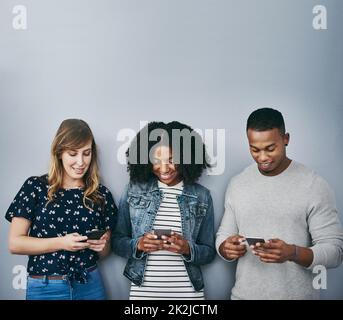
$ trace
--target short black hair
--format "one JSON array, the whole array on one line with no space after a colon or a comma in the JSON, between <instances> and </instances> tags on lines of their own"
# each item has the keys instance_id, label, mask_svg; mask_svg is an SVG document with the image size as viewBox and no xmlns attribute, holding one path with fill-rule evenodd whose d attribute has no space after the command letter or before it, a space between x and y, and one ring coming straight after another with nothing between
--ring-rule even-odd
<instances>
[{"instance_id":1,"label":"short black hair","mask_svg":"<svg viewBox=\"0 0 343 320\"><path fill-rule=\"evenodd\" d=\"M282 113L277 110L270 108L262 108L258 109L251 113L247 121L246 130L250 129L258 131L265 131L270 130L275 128L279 129L281 135L284 135L286 131L285 126L284 119Z\"/></svg>"},{"instance_id":2,"label":"short black hair","mask_svg":"<svg viewBox=\"0 0 343 320\"><path fill-rule=\"evenodd\" d=\"M165 141L171 149L175 142L179 147L179 151L176 151L176 155L179 159L179 163L176 165L176 169L182 178L185 184L193 184L200 178L204 170L211 167L207 160L208 158L205 145L202 140L201 136L189 126L176 121L173 121L168 123L160 122L150 122L142 129L137 134L126 153L128 164L127 170L128 169L130 176L130 181L133 182L143 183L148 181L155 176L153 173L153 165L148 157L145 162L141 157L141 140L144 139L144 135L149 138L152 131L162 134L154 141L148 140L148 146L147 155L149 155L152 148L158 144L163 145L164 135L167 134L169 139ZM187 131L191 134L190 143L190 156L189 161L184 161L186 157L183 152L184 146L184 139L182 135L183 130ZM179 130L182 136L173 136L173 130ZM202 156L199 162L196 156L197 152L200 152ZM130 161L132 151L134 154L134 161ZM146 151L142 153L146 155ZM195 149L200 147L200 149Z\"/></svg>"}]
</instances>

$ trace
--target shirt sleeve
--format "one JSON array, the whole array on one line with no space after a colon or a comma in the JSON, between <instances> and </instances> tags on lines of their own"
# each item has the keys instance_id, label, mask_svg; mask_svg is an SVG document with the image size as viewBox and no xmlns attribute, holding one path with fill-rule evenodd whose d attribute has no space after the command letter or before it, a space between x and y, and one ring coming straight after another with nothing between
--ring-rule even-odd
<instances>
[{"instance_id":1,"label":"shirt sleeve","mask_svg":"<svg viewBox=\"0 0 343 320\"><path fill-rule=\"evenodd\" d=\"M225 210L218 230L216 234L216 248L218 255L226 261L234 261L232 260L228 260L221 256L220 251L219 253L219 248L223 241L224 241L230 236L238 234L238 230L233 203L233 197L232 193L233 193L232 183L230 183L227 189L225 196Z\"/></svg>"},{"instance_id":2,"label":"shirt sleeve","mask_svg":"<svg viewBox=\"0 0 343 320\"><path fill-rule=\"evenodd\" d=\"M35 217L35 208L37 204L38 200L37 185L38 181L38 177L31 177L26 180L21 188L10 205L6 213L5 217L10 223L14 217L21 217L31 221L33 221Z\"/></svg>"},{"instance_id":3,"label":"shirt sleeve","mask_svg":"<svg viewBox=\"0 0 343 320\"><path fill-rule=\"evenodd\" d=\"M313 262L308 268L312 270L316 265L322 265L328 268L333 268L338 266L342 263L343 255L343 233L342 226L339 219L335 201L334 193L325 180L319 177L317 177L311 187L311 199L308 216L308 225L312 240Z\"/></svg>"},{"instance_id":4,"label":"shirt sleeve","mask_svg":"<svg viewBox=\"0 0 343 320\"><path fill-rule=\"evenodd\" d=\"M113 198L113 197L110 191L106 188L104 194L105 201L104 206L104 212L105 216L104 221L105 229L108 230L114 230L117 220L117 212L118 210Z\"/></svg>"}]
</instances>

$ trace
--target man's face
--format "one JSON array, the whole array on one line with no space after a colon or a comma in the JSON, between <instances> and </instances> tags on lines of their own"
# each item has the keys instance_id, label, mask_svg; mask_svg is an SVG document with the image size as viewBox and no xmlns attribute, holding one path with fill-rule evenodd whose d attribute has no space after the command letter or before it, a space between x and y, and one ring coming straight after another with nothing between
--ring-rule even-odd
<instances>
[{"instance_id":1,"label":"man's face","mask_svg":"<svg viewBox=\"0 0 343 320\"><path fill-rule=\"evenodd\" d=\"M259 169L261 173L265 175L272 176L277 175L286 169L289 164L289 160L286 156L286 145L288 145L289 139L289 134L287 133L282 136L278 128L272 128L274 129L263 131L257 131L252 129L248 129L247 134L250 148L250 152L253 158L257 164Z\"/></svg>"}]
</instances>

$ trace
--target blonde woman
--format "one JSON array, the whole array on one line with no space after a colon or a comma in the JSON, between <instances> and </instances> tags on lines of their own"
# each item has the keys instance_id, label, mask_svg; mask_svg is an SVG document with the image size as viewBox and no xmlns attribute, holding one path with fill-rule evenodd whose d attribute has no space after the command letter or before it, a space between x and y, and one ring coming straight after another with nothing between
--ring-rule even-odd
<instances>
[{"instance_id":1,"label":"blonde woman","mask_svg":"<svg viewBox=\"0 0 343 320\"><path fill-rule=\"evenodd\" d=\"M16 254L29 255L27 270L28 274L26 300L80 300L85 299L100 300L105 299L105 292L102 280L97 267L97 260L109 254L111 231L115 225L117 217L117 209L110 191L104 186L99 183L96 146L93 135L87 123L81 120L69 119L62 122L52 144L49 174L39 177L31 177L27 179L11 204L6 214L6 219L11 222L9 237L9 248L11 253ZM98 240L91 240L86 236L94 229L107 231L101 236L97 235Z\"/></svg>"}]
</instances>

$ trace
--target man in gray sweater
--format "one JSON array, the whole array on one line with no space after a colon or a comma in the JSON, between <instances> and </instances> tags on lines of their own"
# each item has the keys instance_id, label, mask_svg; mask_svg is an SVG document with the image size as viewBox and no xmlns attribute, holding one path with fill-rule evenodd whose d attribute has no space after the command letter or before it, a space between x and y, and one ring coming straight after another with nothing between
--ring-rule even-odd
<instances>
[{"instance_id":1,"label":"man in gray sweater","mask_svg":"<svg viewBox=\"0 0 343 320\"><path fill-rule=\"evenodd\" d=\"M286 150L290 137L285 131L285 126L282 114L276 110L268 108L253 111L247 122L247 133L251 154L256 163L248 167L241 173L232 179L227 189L225 201L225 211L216 238L217 251L225 259L231 261L238 260L235 284L231 294L231 299L319 299L319 290L314 289L313 282L314 276L313 269L317 266L332 268L339 266L343 258L343 231L338 216L333 192L325 180L303 165L287 157ZM259 243L247 248L246 237L256 237L266 239L265 243Z\"/></svg>"}]
</instances>

